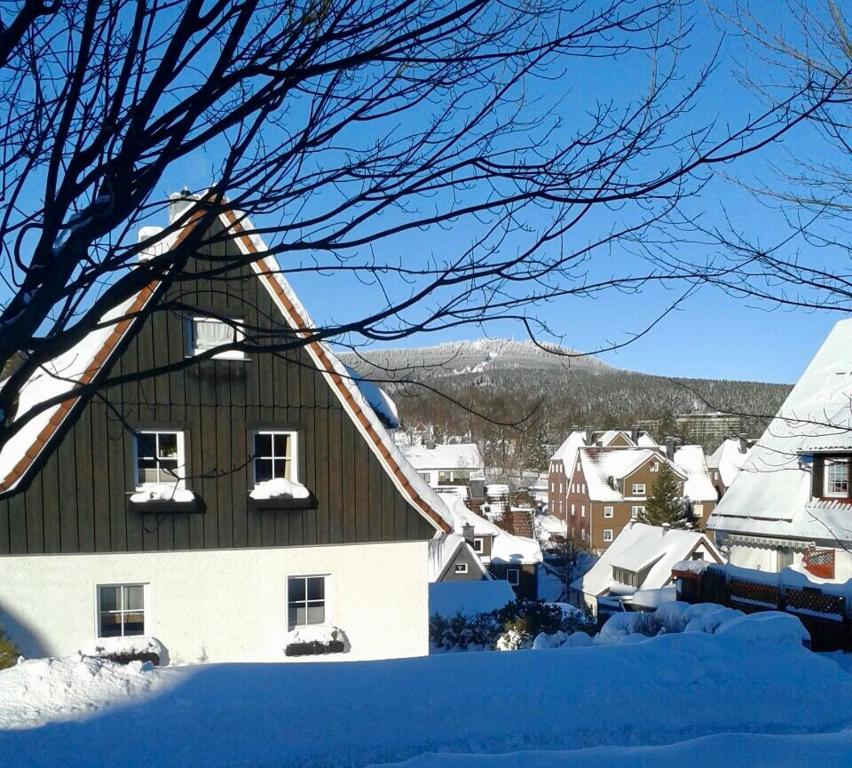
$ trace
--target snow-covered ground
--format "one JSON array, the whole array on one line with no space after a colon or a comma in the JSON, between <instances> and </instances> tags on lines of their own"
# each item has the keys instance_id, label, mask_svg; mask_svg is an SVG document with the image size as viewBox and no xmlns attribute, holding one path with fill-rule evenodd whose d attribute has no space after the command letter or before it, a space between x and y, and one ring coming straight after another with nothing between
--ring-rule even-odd
<instances>
[{"instance_id":1,"label":"snow-covered ground","mask_svg":"<svg viewBox=\"0 0 852 768\"><path fill-rule=\"evenodd\" d=\"M507 653L475 652L382 662L291 664L227 664L151 669L138 664L122 668L100 659L34 660L0 673L0 763L5 766L227 766L363 766L396 762L415 768L470 766L541 768L687 765L691 768L758 766L847 766L852 764L852 678L845 658L812 654L777 622L761 620L753 633L742 629L714 635L690 631L647 639L632 634L613 643Z\"/></svg>"}]
</instances>

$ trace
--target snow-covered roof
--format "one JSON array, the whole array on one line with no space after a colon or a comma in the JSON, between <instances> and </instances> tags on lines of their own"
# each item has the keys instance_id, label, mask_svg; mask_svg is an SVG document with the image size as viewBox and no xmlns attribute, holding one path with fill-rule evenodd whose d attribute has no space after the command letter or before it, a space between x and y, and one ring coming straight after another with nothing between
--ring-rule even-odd
<instances>
[{"instance_id":1,"label":"snow-covered roof","mask_svg":"<svg viewBox=\"0 0 852 768\"><path fill-rule=\"evenodd\" d=\"M402 446L401 450L409 462L418 470L467 469L474 471L484 472L484 461L478 447L475 443L460 443L458 444L437 444L432 447L428 447L424 444Z\"/></svg>"},{"instance_id":2,"label":"snow-covered roof","mask_svg":"<svg viewBox=\"0 0 852 768\"><path fill-rule=\"evenodd\" d=\"M448 533L435 538L429 542L427 567L427 576L430 584L440 580L454 561L459 550L466 548L470 550L471 558L477 565L484 578L488 579L490 576L481 560L466 541L463 536L457 533Z\"/></svg>"},{"instance_id":3,"label":"snow-covered roof","mask_svg":"<svg viewBox=\"0 0 852 768\"><path fill-rule=\"evenodd\" d=\"M727 489L731 484L750 453L750 449L743 450L743 442L737 438L728 438L715 450L707 460L708 468L718 470L722 482Z\"/></svg>"},{"instance_id":4,"label":"snow-covered roof","mask_svg":"<svg viewBox=\"0 0 852 768\"><path fill-rule=\"evenodd\" d=\"M579 456L586 482L588 495L594 501L623 501L623 494L610 484L610 479L619 480L626 477L652 458L659 461L666 461L665 457L657 450L634 448L610 448L591 447L579 449ZM687 474L674 465L674 472L685 479Z\"/></svg>"},{"instance_id":5,"label":"snow-covered roof","mask_svg":"<svg viewBox=\"0 0 852 768\"><path fill-rule=\"evenodd\" d=\"M686 473L684 484L684 495L694 502L703 502L716 501L718 497L716 489L713 485L705 459L703 448L699 445L686 445L676 449L674 455L674 464Z\"/></svg>"},{"instance_id":6,"label":"snow-covered roof","mask_svg":"<svg viewBox=\"0 0 852 768\"><path fill-rule=\"evenodd\" d=\"M567 468L569 464L573 464L573 460L578 449L586 445L585 434L583 431L573 431L559 447L550 459L553 461L563 461Z\"/></svg>"},{"instance_id":7,"label":"snow-covered roof","mask_svg":"<svg viewBox=\"0 0 852 768\"><path fill-rule=\"evenodd\" d=\"M640 588L644 590L657 589L666 585L671 579L671 571L675 563L686 559L701 544L718 562L722 562L722 556L704 533L690 530L671 529L639 523L633 523L626 526L603 553L593 567L582 577L571 584L573 588L595 597L615 588L620 592L632 592L631 588L621 585L613 579L613 566L635 572L651 566L647 575Z\"/></svg>"},{"instance_id":8,"label":"snow-covered roof","mask_svg":"<svg viewBox=\"0 0 852 768\"><path fill-rule=\"evenodd\" d=\"M404 458L367 399L340 361L321 342L312 341L304 346L306 351L403 497L439 530L449 532L452 528L452 520L446 505ZM18 416L46 399L69 392L76 386L89 383L108 366L121 341L140 316L140 312L156 291L157 284L147 286L105 315L98 327L68 351L35 373L20 391ZM307 337L314 325L284 276L274 256L260 256L269 250L258 234L248 234L252 228L245 216L232 210L219 214L222 222L233 234L234 241L245 256L254 257L252 267L291 327L298 334ZM59 432L59 428L80 400L70 397L41 413L5 443L0 454L0 491L9 491L18 484L43 450ZM168 251L182 241L203 218L200 214L188 217L186 224L146 252L147 257Z\"/></svg>"},{"instance_id":9,"label":"snow-covered roof","mask_svg":"<svg viewBox=\"0 0 852 768\"><path fill-rule=\"evenodd\" d=\"M364 397L385 426L390 429L397 429L400 425L396 404L386 392L374 382L366 380L352 368L344 365L344 367Z\"/></svg>"},{"instance_id":10,"label":"snow-covered roof","mask_svg":"<svg viewBox=\"0 0 852 768\"><path fill-rule=\"evenodd\" d=\"M462 528L466 523L473 526L475 536L493 536L491 555L491 562L518 563L525 563L529 564L541 562L543 558L540 546L536 540L511 534L467 508L461 498L448 496L446 499L454 522L454 530L458 533L462 533Z\"/></svg>"},{"instance_id":11,"label":"snow-covered roof","mask_svg":"<svg viewBox=\"0 0 852 768\"><path fill-rule=\"evenodd\" d=\"M808 465L800 460L800 454L829 449L852 452L852 318L836 324L758 442L754 445L731 486L708 519L708 527L716 530L792 539L816 540L833 539L852 540L849 505L831 501L811 500L811 474Z\"/></svg>"},{"instance_id":12,"label":"snow-covered roof","mask_svg":"<svg viewBox=\"0 0 852 768\"><path fill-rule=\"evenodd\" d=\"M660 446L649 434L645 432L641 432L636 443L640 447L652 448Z\"/></svg>"}]
</instances>

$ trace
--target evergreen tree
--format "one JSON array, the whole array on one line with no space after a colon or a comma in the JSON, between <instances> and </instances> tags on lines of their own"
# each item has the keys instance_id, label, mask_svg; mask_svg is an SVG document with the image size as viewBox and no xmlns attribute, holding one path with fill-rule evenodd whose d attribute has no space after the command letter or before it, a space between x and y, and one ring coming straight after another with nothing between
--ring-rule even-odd
<instances>
[{"instance_id":1,"label":"evergreen tree","mask_svg":"<svg viewBox=\"0 0 852 768\"><path fill-rule=\"evenodd\" d=\"M657 526L667 523L674 528L685 528L688 521L685 514L683 498L681 494L679 479L668 463L661 462L660 469L653 485L652 492L647 501L644 514L639 518L645 523Z\"/></svg>"}]
</instances>

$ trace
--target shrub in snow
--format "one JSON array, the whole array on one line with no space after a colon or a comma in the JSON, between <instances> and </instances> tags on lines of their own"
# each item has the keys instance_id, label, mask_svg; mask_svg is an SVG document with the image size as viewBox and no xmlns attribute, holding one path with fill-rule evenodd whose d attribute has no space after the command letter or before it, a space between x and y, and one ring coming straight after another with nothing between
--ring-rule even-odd
<instances>
[{"instance_id":1,"label":"shrub in snow","mask_svg":"<svg viewBox=\"0 0 852 768\"><path fill-rule=\"evenodd\" d=\"M495 646L497 651L508 651L531 648L533 644L532 636L527 632L514 629L510 629L498 637Z\"/></svg>"},{"instance_id":2,"label":"shrub in snow","mask_svg":"<svg viewBox=\"0 0 852 768\"><path fill-rule=\"evenodd\" d=\"M798 618L790 614L774 611L767 611L738 617L728 621L718 628L715 634L745 640L764 648L770 645L788 645L793 646L810 645L810 635Z\"/></svg>"},{"instance_id":3,"label":"shrub in snow","mask_svg":"<svg viewBox=\"0 0 852 768\"><path fill-rule=\"evenodd\" d=\"M14 666L21 654L19 650L1 627L0 629L0 669L5 669Z\"/></svg>"},{"instance_id":4,"label":"shrub in snow","mask_svg":"<svg viewBox=\"0 0 852 768\"><path fill-rule=\"evenodd\" d=\"M561 632L567 635L576 632L592 633L595 622L589 614L573 607L525 600L517 600L498 610L470 616L457 615L453 617L445 617L435 614L430 619L430 640L434 647L448 650L485 649L509 650L518 647L532 647L533 639L541 633L550 634Z\"/></svg>"},{"instance_id":5,"label":"shrub in snow","mask_svg":"<svg viewBox=\"0 0 852 768\"><path fill-rule=\"evenodd\" d=\"M347 639L345 633L337 627L329 625L310 625L296 628L287 634L285 644L285 655L291 657L313 655L322 655L347 652Z\"/></svg>"},{"instance_id":6,"label":"shrub in snow","mask_svg":"<svg viewBox=\"0 0 852 768\"><path fill-rule=\"evenodd\" d=\"M166 652L161 643L155 637L138 636L124 637L100 638L95 644L80 651L83 656L105 659L121 664L128 664L134 661L159 665L166 661Z\"/></svg>"}]
</instances>

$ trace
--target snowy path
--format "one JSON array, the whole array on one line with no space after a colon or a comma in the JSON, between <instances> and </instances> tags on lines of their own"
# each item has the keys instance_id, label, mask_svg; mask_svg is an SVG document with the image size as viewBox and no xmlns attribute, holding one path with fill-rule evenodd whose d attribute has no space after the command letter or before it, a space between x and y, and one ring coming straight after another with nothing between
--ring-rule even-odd
<instances>
[{"instance_id":1,"label":"snowy path","mask_svg":"<svg viewBox=\"0 0 852 768\"><path fill-rule=\"evenodd\" d=\"M736 638L687 633L612 646L502 653L449 654L430 658L355 664L222 664L139 672L143 682L124 681L92 701L76 692L71 671L48 697L42 727L32 728L33 710L20 696L36 697L38 684L26 691L18 669L0 673L0 728L0 766L185 766L360 766L409 760L410 768L472 766L541 768L555 766L631 766L688 764L692 767L852 765L852 708L852 677L833 661L791 644L773 645ZM110 699L124 704L83 714ZM431 757L428 752L457 753Z\"/></svg>"}]
</instances>

